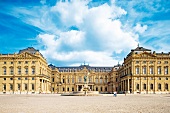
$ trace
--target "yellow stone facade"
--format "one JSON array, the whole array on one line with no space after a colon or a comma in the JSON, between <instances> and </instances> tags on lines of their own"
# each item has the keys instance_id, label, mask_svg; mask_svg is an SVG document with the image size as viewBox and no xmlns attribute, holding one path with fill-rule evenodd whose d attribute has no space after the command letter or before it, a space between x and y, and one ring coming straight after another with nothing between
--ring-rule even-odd
<instances>
[{"instance_id":1,"label":"yellow stone facade","mask_svg":"<svg viewBox=\"0 0 170 113\"><path fill-rule=\"evenodd\" d=\"M124 60L124 62L123 64L118 71L119 75L119 88L120 92L133 93L141 93L148 94L153 93L151 94L166 93L170 93L169 89L170 85L170 75L169 71L170 67L170 53L160 53L152 52L151 50L143 48L144 47L137 47L136 49L132 50L131 51Z\"/></svg>"},{"instance_id":2,"label":"yellow stone facade","mask_svg":"<svg viewBox=\"0 0 170 113\"><path fill-rule=\"evenodd\" d=\"M28 94L37 93L35 94L44 93L67 93L75 91L80 91L84 84L84 76L88 74L88 85L92 91L98 91L101 93L113 93L115 90L119 93L134 93L132 94L139 93L170 93L169 89L170 85L170 76L169 72L170 64L170 53L161 53L151 52L151 50L142 47L138 47L130 52L124 60L122 65L119 64L115 66L111 67L95 67L84 64L79 66L61 67L57 67L53 65L48 65L46 60L39 51L29 46L28 48L21 50L16 54L0 54L0 94Z\"/></svg>"}]
</instances>

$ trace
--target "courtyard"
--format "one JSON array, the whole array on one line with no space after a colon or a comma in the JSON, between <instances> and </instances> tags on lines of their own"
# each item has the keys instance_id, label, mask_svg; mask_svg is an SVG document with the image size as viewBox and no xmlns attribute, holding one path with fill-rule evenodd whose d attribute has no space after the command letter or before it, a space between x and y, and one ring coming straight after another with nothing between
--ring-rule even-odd
<instances>
[{"instance_id":1,"label":"courtyard","mask_svg":"<svg viewBox=\"0 0 170 113\"><path fill-rule=\"evenodd\" d=\"M19 95L0 95L0 113L166 113L170 112L170 94L138 94L134 95L130 94L126 95L126 96L122 94L118 94L117 97L112 97L114 96L110 94L102 96L61 96L58 94L41 94L25 95L21 95L17 94Z\"/></svg>"}]
</instances>

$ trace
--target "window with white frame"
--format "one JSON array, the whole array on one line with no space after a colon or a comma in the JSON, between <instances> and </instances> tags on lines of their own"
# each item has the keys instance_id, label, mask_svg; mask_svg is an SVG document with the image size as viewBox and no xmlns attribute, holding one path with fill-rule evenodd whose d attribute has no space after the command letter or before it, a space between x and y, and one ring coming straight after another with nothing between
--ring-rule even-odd
<instances>
[{"instance_id":1,"label":"window with white frame","mask_svg":"<svg viewBox=\"0 0 170 113\"><path fill-rule=\"evenodd\" d=\"M164 69L164 73L167 74L168 74L168 69L167 65Z\"/></svg>"},{"instance_id":2,"label":"window with white frame","mask_svg":"<svg viewBox=\"0 0 170 113\"><path fill-rule=\"evenodd\" d=\"M139 74L139 67L136 67L136 74Z\"/></svg>"},{"instance_id":3,"label":"window with white frame","mask_svg":"<svg viewBox=\"0 0 170 113\"><path fill-rule=\"evenodd\" d=\"M150 74L153 74L153 67L150 67Z\"/></svg>"},{"instance_id":4,"label":"window with white frame","mask_svg":"<svg viewBox=\"0 0 170 113\"><path fill-rule=\"evenodd\" d=\"M143 69L143 74L146 74L146 66L144 66Z\"/></svg>"},{"instance_id":5,"label":"window with white frame","mask_svg":"<svg viewBox=\"0 0 170 113\"><path fill-rule=\"evenodd\" d=\"M160 74L161 74L161 67L159 67L161 66L157 67L157 73Z\"/></svg>"}]
</instances>

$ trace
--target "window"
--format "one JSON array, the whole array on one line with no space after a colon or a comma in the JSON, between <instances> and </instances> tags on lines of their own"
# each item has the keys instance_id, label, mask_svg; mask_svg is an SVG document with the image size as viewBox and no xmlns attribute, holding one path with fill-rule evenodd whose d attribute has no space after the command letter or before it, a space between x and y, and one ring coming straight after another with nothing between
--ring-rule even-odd
<instances>
[{"instance_id":1,"label":"window","mask_svg":"<svg viewBox=\"0 0 170 113\"><path fill-rule=\"evenodd\" d=\"M137 84L136 87L137 90L139 90L139 84Z\"/></svg>"},{"instance_id":2,"label":"window","mask_svg":"<svg viewBox=\"0 0 170 113\"><path fill-rule=\"evenodd\" d=\"M74 91L74 87L72 87L72 91Z\"/></svg>"},{"instance_id":3,"label":"window","mask_svg":"<svg viewBox=\"0 0 170 113\"><path fill-rule=\"evenodd\" d=\"M161 64L161 61L158 61L157 64Z\"/></svg>"},{"instance_id":4,"label":"window","mask_svg":"<svg viewBox=\"0 0 170 113\"><path fill-rule=\"evenodd\" d=\"M20 84L18 84L18 90L20 90Z\"/></svg>"},{"instance_id":5,"label":"window","mask_svg":"<svg viewBox=\"0 0 170 113\"><path fill-rule=\"evenodd\" d=\"M168 77L166 77L165 80L168 80Z\"/></svg>"},{"instance_id":6,"label":"window","mask_svg":"<svg viewBox=\"0 0 170 113\"><path fill-rule=\"evenodd\" d=\"M10 67L10 74L13 75L14 73L14 68L12 67Z\"/></svg>"},{"instance_id":7,"label":"window","mask_svg":"<svg viewBox=\"0 0 170 113\"><path fill-rule=\"evenodd\" d=\"M20 76L18 79L19 80L21 80Z\"/></svg>"},{"instance_id":8,"label":"window","mask_svg":"<svg viewBox=\"0 0 170 113\"><path fill-rule=\"evenodd\" d=\"M98 78L95 78L95 82L98 83ZM96 91L97 91L97 90L96 89Z\"/></svg>"},{"instance_id":9,"label":"window","mask_svg":"<svg viewBox=\"0 0 170 113\"><path fill-rule=\"evenodd\" d=\"M103 90L101 86L100 90L102 91Z\"/></svg>"},{"instance_id":10,"label":"window","mask_svg":"<svg viewBox=\"0 0 170 113\"><path fill-rule=\"evenodd\" d=\"M28 67L26 67L25 70L25 74L28 74Z\"/></svg>"},{"instance_id":11,"label":"window","mask_svg":"<svg viewBox=\"0 0 170 113\"><path fill-rule=\"evenodd\" d=\"M35 64L35 61L32 61L32 64Z\"/></svg>"},{"instance_id":12,"label":"window","mask_svg":"<svg viewBox=\"0 0 170 113\"><path fill-rule=\"evenodd\" d=\"M63 79L63 83L65 83L64 77ZM63 89L63 91L64 91L64 90Z\"/></svg>"},{"instance_id":13,"label":"window","mask_svg":"<svg viewBox=\"0 0 170 113\"><path fill-rule=\"evenodd\" d=\"M32 84L32 90L34 90L34 84Z\"/></svg>"},{"instance_id":14,"label":"window","mask_svg":"<svg viewBox=\"0 0 170 113\"><path fill-rule=\"evenodd\" d=\"M118 82L118 79L116 77L116 82Z\"/></svg>"},{"instance_id":15,"label":"window","mask_svg":"<svg viewBox=\"0 0 170 113\"><path fill-rule=\"evenodd\" d=\"M4 74L5 76L6 74L6 67L3 68Z\"/></svg>"},{"instance_id":16,"label":"window","mask_svg":"<svg viewBox=\"0 0 170 113\"><path fill-rule=\"evenodd\" d=\"M105 87L105 91L107 91L107 87Z\"/></svg>"},{"instance_id":17,"label":"window","mask_svg":"<svg viewBox=\"0 0 170 113\"><path fill-rule=\"evenodd\" d=\"M32 74L35 74L35 68L32 68Z\"/></svg>"},{"instance_id":18,"label":"window","mask_svg":"<svg viewBox=\"0 0 170 113\"><path fill-rule=\"evenodd\" d=\"M107 77L105 77L105 83L109 82L107 81Z\"/></svg>"},{"instance_id":19,"label":"window","mask_svg":"<svg viewBox=\"0 0 170 113\"><path fill-rule=\"evenodd\" d=\"M6 62L3 63L6 64Z\"/></svg>"},{"instance_id":20,"label":"window","mask_svg":"<svg viewBox=\"0 0 170 113\"><path fill-rule=\"evenodd\" d=\"M21 61L18 61L18 64L21 64Z\"/></svg>"},{"instance_id":21,"label":"window","mask_svg":"<svg viewBox=\"0 0 170 113\"><path fill-rule=\"evenodd\" d=\"M143 84L143 89L146 90L146 84Z\"/></svg>"},{"instance_id":22,"label":"window","mask_svg":"<svg viewBox=\"0 0 170 113\"><path fill-rule=\"evenodd\" d=\"M19 67L18 70L18 74L21 75L21 67Z\"/></svg>"},{"instance_id":23,"label":"window","mask_svg":"<svg viewBox=\"0 0 170 113\"><path fill-rule=\"evenodd\" d=\"M139 77L136 77L136 80L139 80Z\"/></svg>"},{"instance_id":24,"label":"window","mask_svg":"<svg viewBox=\"0 0 170 113\"><path fill-rule=\"evenodd\" d=\"M161 80L161 77L158 77L158 80Z\"/></svg>"},{"instance_id":25,"label":"window","mask_svg":"<svg viewBox=\"0 0 170 113\"><path fill-rule=\"evenodd\" d=\"M139 61L136 61L136 64L139 64Z\"/></svg>"},{"instance_id":26,"label":"window","mask_svg":"<svg viewBox=\"0 0 170 113\"><path fill-rule=\"evenodd\" d=\"M67 81L69 84L70 81L68 77Z\"/></svg>"},{"instance_id":27,"label":"window","mask_svg":"<svg viewBox=\"0 0 170 113\"><path fill-rule=\"evenodd\" d=\"M28 61L25 61L25 64L28 64Z\"/></svg>"},{"instance_id":28,"label":"window","mask_svg":"<svg viewBox=\"0 0 170 113\"><path fill-rule=\"evenodd\" d=\"M153 61L150 61L150 64L153 64Z\"/></svg>"},{"instance_id":29,"label":"window","mask_svg":"<svg viewBox=\"0 0 170 113\"><path fill-rule=\"evenodd\" d=\"M32 77L32 80L34 80L34 77Z\"/></svg>"},{"instance_id":30,"label":"window","mask_svg":"<svg viewBox=\"0 0 170 113\"><path fill-rule=\"evenodd\" d=\"M65 91L65 88L63 86L63 91Z\"/></svg>"},{"instance_id":31,"label":"window","mask_svg":"<svg viewBox=\"0 0 170 113\"><path fill-rule=\"evenodd\" d=\"M161 67L160 66L157 68L158 72L156 73L161 74Z\"/></svg>"},{"instance_id":32,"label":"window","mask_svg":"<svg viewBox=\"0 0 170 113\"><path fill-rule=\"evenodd\" d=\"M146 74L146 67L143 67L143 74Z\"/></svg>"},{"instance_id":33,"label":"window","mask_svg":"<svg viewBox=\"0 0 170 113\"><path fill-rule=\"evenodd\" d=\"M6 80L6 78L3 79Z\"/></svg>"},{"instance_id":34,"label":"window","mask_svg":"<svg viewBox=\"0 0 170 113\"><path fill-rule=\"evenodd\" d=\"M13 64L13 62L10 63Z\"/></svg>"},{"instance_id":35,"label":"window","mask_svg":"<svg viewBox=\"0 0 170 113\"><path fill-rule=\"evenodd\" d=\"M158 90L161 90L161 84L158 84Z\"/></svg>"},{"instance_id":36,"label":"window","mask_svg":"<svg viewBox=\"0 0 170 113\"><path fill-rule=\"evenodd\" d=\"M25 80L28 80L27 76L26 78L25 76Z\"/></svg>"},{"instance_id":37,"label":"window","mask_svg":"<svg viewBox=\"0 0 170 113\"><path fill-rule=\"evenodd\" d=\"M165 67L164 69L164 73L167 74L168 74L168 67Z\"/></svg>"},{"instance_id":38,"label":"window","mask_svg":"<svg viewBox=\"0 0 170 113\"><path fill-rule=\"evenodd\" d=\"M150 67L150 74L153 74L153 67Z\"/></svg>"},{"instance_id":39,"label":"window","mask_svg":"<svg viewBox=\"0 0 170 113\"><path fill-rule=\"evenodd\" d=\"M146 80L146 77L144 77L144 80Z\"/></svg>"},{"instance_id":40,"label":"window","mask_svg":"<svg viewBox=\"0 0 170 113\"><path fill-rule=\"evenodd\" d=\"M98 87L96 87L96 91L98 91Z\"/></svg>"},{"instance_id":41,"label":"window","mask_svg":"<svg viewBox=\"0 0 170 113\"><path fill-rule=\"evenodd\" d=\"M72 79L72 83L74 83L74 76Z\"/></svg>"},{"instance_id":42,"label":"window","mask_svg":"<svg viewBox=\"0 0 170 113\"><path fill-rule=\"evenodd\" d=\"M69 91L69 87L68 86L67 91Z\"/></svg>"},{"instance_id":43,"label":"window","mask_svg":"<svg viewBox=\"0 0 170 113\"><path fill-rule=\"evenodd\" d=\"M10 84L10 90L13 90L13 84Z\"/></svg>"},{"instance_id":44,"label":"window","mask_svg":"<svg viewBox=\"0 0 170 113\"><path fill-rule=\"evenodd\" d=\"M100 78L100 82L101 84L103 80L101 79L103 78Z\"/></svg>"},{"instance_id":45,"label":"window","mask_svg":"<svg viewBox=\"0 0 170 113\"><path fill-rule=\"evenodd\" d=\"M143 64L146 64L146 61L143 61Z\"/></svg>"},{"instance_id":46,"label":"window","mask_svg":"<svg viewBox=\"0 0 170 113\"><path fill-rule=\"evenodd\" d=\"M25 90L27 90L27 84L25 84Z\"/></svg>"},{"instance_id":47,"label":"window","mask_svg":"<svg viewBox=\"0 0 170 113\"><path fill-rule=\"evenodd\" d=\"M13 80L13 78L10 78L10 80Z\"/></svg>"},{"instance_id":48,"label":"window","mask_svg":"<svg viewBox=\"0 0 170 113\"><path fill-rule=\"evenodd\" d=\"M139 74L139 67L136 67L136 74Z\"/></svg>"},{"instance_id":49,"label":"window","mask_svg":"<svg viewBox=\"0 0 170 113\"><path fill-rule=\"evenodd\" d=\"M89 77L89 83L93 82L92 81L92 77Z\"/></svg>"},{"instance_id":50,"label":"window","mask_svg":"<svg viewBox=\"0 0 170 113\"><path fill-rule=\"evenodd\" d=\"M168 64L168 61L164 61L164 64Z\"/></svg>"},{"instance_id":51,"label":"window","mask_svg":"<svg viewBox=\"0 0 170 113\"><path fill-rule=\"evenodd\" d=\"M150 89L153 90L153 84L150 84Z\"/></svg>"},{"instance_id":52,"label":"window","mask_svg":"<svg viewBox=\"0 0 170 113\"><path fill-rule=\"evenodd\" d=\"M168 90L168 84L166 82L165 87L165 89Z\"/></svg>"},{"instance_id":53,"label":"window","mask_svg":"<svg viewBox=\"0 0 170 113\"><path fill-rule=\"evenodd\" d=\"M82 80L81 76L79 76L78 81L78 82L82 82Z\"/></svg>"},{"instance_id":54,"label":"window","mask_svg":"<svg viewBox=\"0 0 170 113\"><path fill-rule=\"evenodd\" d=\"M54 82L54 78L52 78L52 82Z\"/></svg>"},{"instance_id":55,"label":"window","mask_svg":"<svg viewBox=\"0 0 170 113\"><path fill-rule=\"evenodd\" d=\"M6 90L6 84L3 84L3 89Z\"/></svg>"},{"instance_id":56,"label":"window","mask_svg":"<svg viewBox=\"0 0 170 113\"><path fill-rule=\"evenodd\" d=\"M150 77L150 80L153 80L153 77Z\"/></svg>"}]
</instances>

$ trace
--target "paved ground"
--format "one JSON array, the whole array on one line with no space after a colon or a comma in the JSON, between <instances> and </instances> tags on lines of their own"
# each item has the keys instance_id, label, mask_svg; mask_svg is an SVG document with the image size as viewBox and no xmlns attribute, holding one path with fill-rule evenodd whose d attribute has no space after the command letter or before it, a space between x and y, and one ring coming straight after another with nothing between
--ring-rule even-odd
<instances>
[{"instance_id":1,"label":"paved ground","mask_svg":"<svg viewBox=\"0 0 170 113\"><path fill-rule=\"evenodd\" d=\"M110 96L112 95L98 96L61 96L53 94L45 94L37 95L39 94L35 95L0 95L0 113L170 113L170 96L169 94L165 95L149 95L144 94L136 95L119 95L116 97Z\"/></svg>"}]
</instances>

